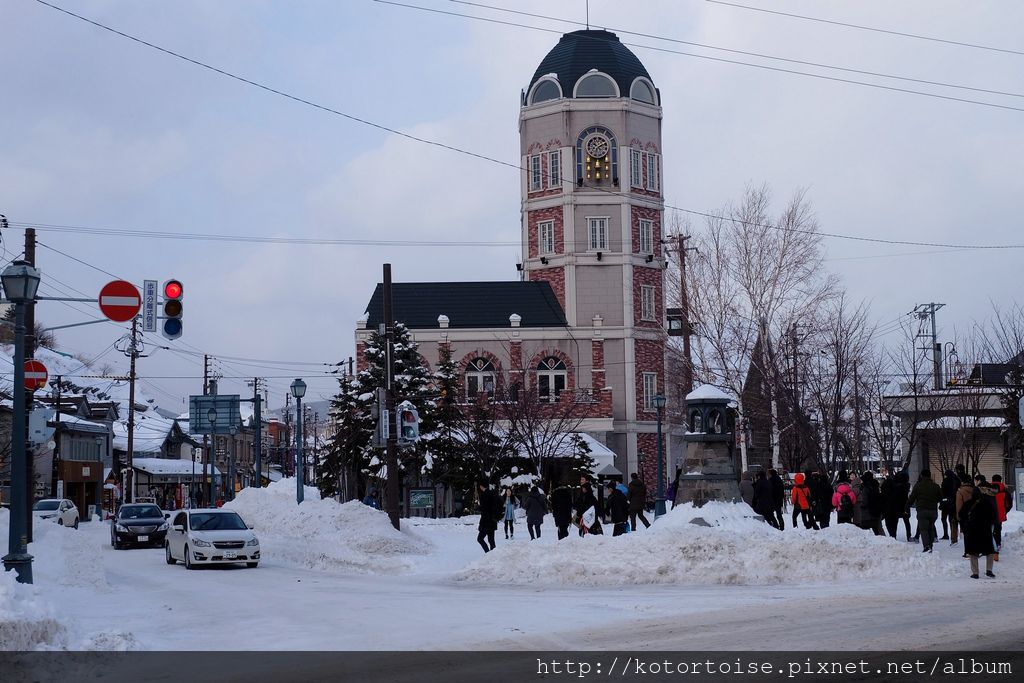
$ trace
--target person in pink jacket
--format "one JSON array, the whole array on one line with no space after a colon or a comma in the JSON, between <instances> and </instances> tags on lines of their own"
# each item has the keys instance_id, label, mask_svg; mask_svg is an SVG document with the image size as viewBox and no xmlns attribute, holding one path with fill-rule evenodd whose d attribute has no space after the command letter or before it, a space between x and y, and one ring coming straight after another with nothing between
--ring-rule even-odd
<instances>
[{"instance_id":1,"label":"person in pink jacket","mask_svg":"<svg viewBox=\"0 0 1024 683\"><path fill-rule=\"evenodd\" d=\"M846 470L840 471L836 488L832 498L832 504L837 512L837 524L849 523L853 523L853 518L857 503L857 498L850 483L850 477Z\"/></svg>"}]
</instances>

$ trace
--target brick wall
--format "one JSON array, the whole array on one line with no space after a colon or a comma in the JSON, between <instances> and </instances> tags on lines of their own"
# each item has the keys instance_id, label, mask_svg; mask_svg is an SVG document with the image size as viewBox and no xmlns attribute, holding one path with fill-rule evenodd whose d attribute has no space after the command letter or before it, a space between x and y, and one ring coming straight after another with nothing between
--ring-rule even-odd
<instances>
[{"instance_id":1,"label":"brick wall","mask_svg":"<svg viewBox=\"0 0 1024 683\"><path fill-rule=\"evenodd\" d=\"M656 329L662 329L663 309L663 286L664 282L663 271L659 268L650 268L638 267L633 270L634 325L641 328ZM642 305L641 286L649 286L655 288L654 304L655 302L654 320L642 320Z\"/></svg>"},{"instance_id":2,"label":"brick wall","mask_svg":"<svg viewBox=\"0 0 1024 683\"><path fill-rule=\"evenodd\" d=\"M536 258L540 255L539 250L539 238L538 223L548 221L554 221L554 253L560 254L565 252L564 241L563 209L559 206L529 211L528 217L529 258Z\"/></svg>"},{"instance_id":3,"label":"brick wall","mask_svg":"<svg viewBox=\"0 0 1024 683\"><path fill-rule=\"evenodd\" d=\"M633 206L631 211L632 235L632 253L640 254L640 220L649 220L653 222L652 231L652 244L654 256L658 256L660 252L660 241L662 238L662 211L645 207ZM652 263L650 267L654 267Z\"/></svg>"},{"instance_id":4,"label":"brick wall","mask_svg":"<svg viewBox=\"0 0 1024 683\"><path fill-rule=\"evenodd\" d=\"M532 270L527 274L530 281L547 281L550 285L564 312L566 310L565 289L565 275L564 268L560 267L551 267Z\"/></svg>"},{"instance_id":5,"label":"brick wall","mask_svg":"<svg viewBox=\"0 0 1024 683\"><path fill-rule=\"evenodd\" d=\"M657 390L668 398L666 391L664 365L664 342L638 339L635 342L636 368L636 401L637 419L643 421L656 419L656 413L654 409L646 410L644 406L643 379L643 372L653 372L658 374Z\"/></svg>"}]
</instances>

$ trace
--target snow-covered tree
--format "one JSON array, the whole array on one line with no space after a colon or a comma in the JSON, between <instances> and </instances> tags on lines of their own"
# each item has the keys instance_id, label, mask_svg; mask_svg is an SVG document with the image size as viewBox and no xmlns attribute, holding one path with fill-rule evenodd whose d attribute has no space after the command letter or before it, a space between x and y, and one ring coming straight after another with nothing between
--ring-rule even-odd
<instances>
[{"instance_id":1,"label":"snow-covered tree","mask_svg":"<svg viewBox=\"0 0 1024 683\"><path fill-rule=\"evenodd\" d=\"M450 490L471 491L475 480L480 474L479 465L468 451L466 445L467 424L457 400L459 395L459 369L448 346L443 346L441 352L439 363L434 375L434 387L438 396L433 414L433 429L424 443L432 458L426 472L434 482L443 486L446 492Z\"/></svg>"}]
</instances>

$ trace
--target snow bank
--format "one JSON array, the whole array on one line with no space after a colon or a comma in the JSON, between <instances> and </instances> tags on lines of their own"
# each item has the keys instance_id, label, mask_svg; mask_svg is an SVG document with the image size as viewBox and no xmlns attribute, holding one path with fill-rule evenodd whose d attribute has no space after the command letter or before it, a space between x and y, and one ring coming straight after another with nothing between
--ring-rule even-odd
<instances>
[{"instance_id":1,"label":"snow bank","mask_svg":"<svg viewBox=\"0 0 1024 683\"><path fill-rule=\"evenodd\" d=\"M65 627L55 618L51 605L41 597L40 590L35 586L16 583L15 572L0 571L0 650L8 651L17 650L46 650L63 648L66 644L67 635ZM0 526L6 534L7 530L7 519L0 519Z\"/></svg>"},{"instance_id":2,"label":"snow bank","mask_svg":"<svg viewBox=\"0 0 1024 683\"><path fill-rule=\"evenodd\" d=\"M650 528L618 537L594 536L544 545L502 546L453 575L456 581L480 584L605 586L628 584L723 584L760 585L855 581L910 576L933 577L962 573L964 566L958 554L922 554L920 545L897 542L848 525L833 526L821 531L791 530L781 532L754 518L751 510L743 504L710 503L699 509L685 504L674 509ZM711 526L691 524L698 516Z\"/></svg>"},{"instance_id":3,"label":"snow bank","mask_svg":"<svg viewBox=\"0 0 1024 683\"><path fill-rule=\"evenodd\" d=\"M33 542L28 549L33 556L34 574L48 583L74 587L80 587L104 593L113 590L107 581L101 553L108 535L102 534L99 541L88 525L106 525L98 522L83 523L79 530L46 522L35 521Z\"/></svg>"},{"instance_id":4,"label":"snow bank","mask_svg":"<svg viewBox=\"0 0 1024 683\"><path fill-rule=\"evenodd\" d=\"M332 499L320 499L317 490L307 487L305 499L301 506L295 502L295 479L283 479L263 489L249 488L243 490L225 508L234 509L258 534L264 559L316 569L346 569L368 573L394 573L408 570L413 565L411 557L429 552L432 545L420 536L407 530L395 531L386 514L356 501L340 504Z\"/></svg>"}]
</instances>

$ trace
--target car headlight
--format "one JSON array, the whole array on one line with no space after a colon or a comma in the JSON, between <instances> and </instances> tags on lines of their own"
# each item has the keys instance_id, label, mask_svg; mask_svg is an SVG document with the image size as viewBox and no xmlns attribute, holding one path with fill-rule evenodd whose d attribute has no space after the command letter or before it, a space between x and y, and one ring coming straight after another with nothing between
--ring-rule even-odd
<instances>
[{"instance_id":1,"label":"car headlight","mask_svg":"<svg viewBox=\"0 0 1024 683\"><path fill-rule=\"evenodd\" d=\"M191 539L192 544L196 547L210 547L212 543L196 538Z\"/></svg>"},{"instance_id":2,"label":"car headlight","mask_svg":"<svg viewBox=\"0 0 1024 683\"><path fill-rule=\"evenodd\" d=\"M169 529L169 525L166 521L158 527L157 531L165 531Z\"/></svg>"},{"instance_id":3,"label":"car headlight","mask_svg":"<svg viewBox=\"0 0 1024 683\"><path fill-rule=\"evenodd\" d=\"M258 538L254 537L246 543L246 546L257 546L259 545Z\"/></svg>"},{"instance_id":4,"label":"car headlight","mask_svg":"<svg viewBox=\"0 0 1024 683\"><path fill-rule=\"evenodd\" d=\"M120 524L116 524L115 526L115 530L119 532L122 532L127 533L128 529L122 525Z\"/></svg>"}]
</instances>

